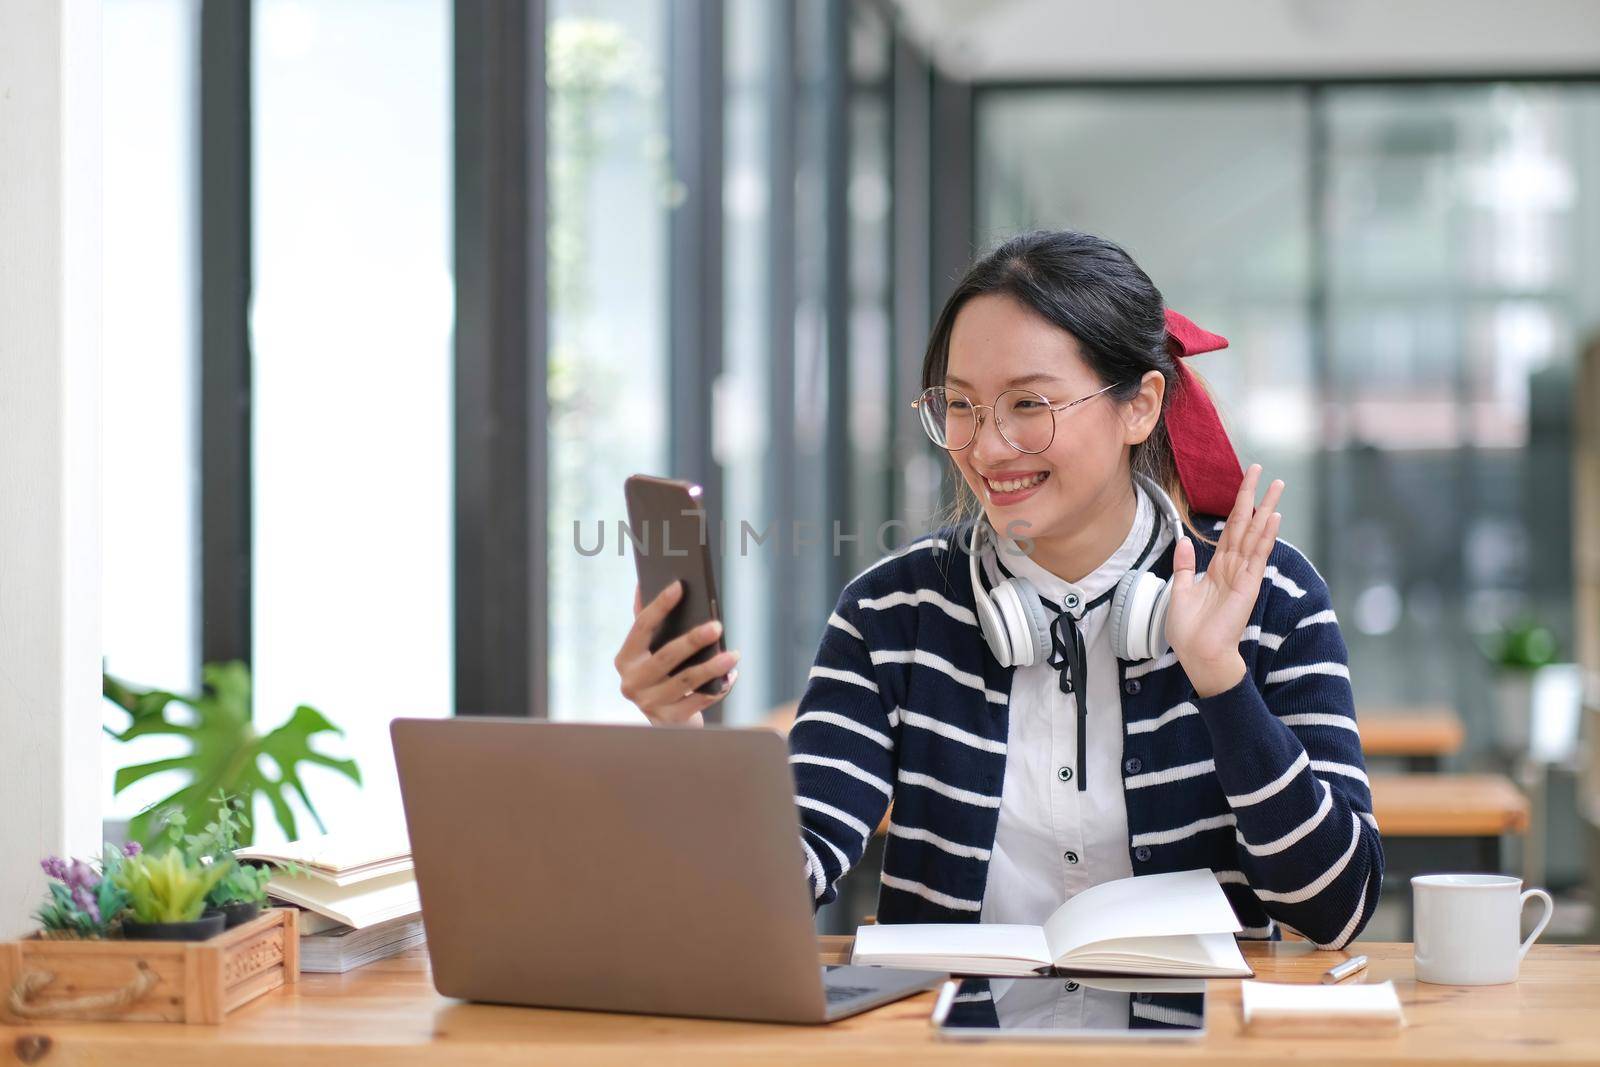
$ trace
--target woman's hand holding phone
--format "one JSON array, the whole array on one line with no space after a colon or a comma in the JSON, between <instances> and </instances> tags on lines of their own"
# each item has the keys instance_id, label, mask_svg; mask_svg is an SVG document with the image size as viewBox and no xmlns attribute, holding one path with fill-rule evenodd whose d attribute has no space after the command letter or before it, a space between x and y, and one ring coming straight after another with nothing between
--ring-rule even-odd
<instances>
[{"instance_id":1,"label":"woman's hand holding phone","mask_svg":"<svg viewBox=\"0 0 1600 1067\"><path fill-rule=\"evenodd\" d=\"M636 585L634 604L635 619L614 662L620 676L622 694L640 708L650 722L657 725L702 725L702 711L727 695L737 677L738 652L731 649L675 674L682 662L702 648L717 641L721 633L721 621L712 620L667 643L652 653L650 647L653 637L682 596L683 584L675 580L646 606ZM706 694L696 692L697 688L726 674L727 682L718 693Z\"/></svg>"}]
</instances>

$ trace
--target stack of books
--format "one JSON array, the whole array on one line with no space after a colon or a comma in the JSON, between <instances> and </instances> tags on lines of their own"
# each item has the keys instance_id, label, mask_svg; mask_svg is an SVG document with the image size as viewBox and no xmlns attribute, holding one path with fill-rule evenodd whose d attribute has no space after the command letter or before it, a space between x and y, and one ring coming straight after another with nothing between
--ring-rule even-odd
<instances>
[{"instance_id":1,"label":"stack of books","mask_svg":"<svg viewBox=\"0 0 1600 1067\"><path fill-rule=\"evenodd\" d=\"M365 964L397 955L412 947L426 943L421 916L393 920L364 928L357 928L340 923L312 911L301 911L300 968L306 972L343 973Z\"/></svg>"},{"instance_id":2,"label":"stack of books","mask_svg":"<svg viewBox=\"0 0 1600 1067\"><path fill-rule=\"evenodd\" d=\"M276 873L266 885L268 895L279 902L300 907L301 963L302 971L341 973L374 961L390 957L424 942L420 903L408 842L402 832L331 834L276 845L242 848L234 853L241 860L297 864L300 874Z\"/></svg>"}]
</instances>

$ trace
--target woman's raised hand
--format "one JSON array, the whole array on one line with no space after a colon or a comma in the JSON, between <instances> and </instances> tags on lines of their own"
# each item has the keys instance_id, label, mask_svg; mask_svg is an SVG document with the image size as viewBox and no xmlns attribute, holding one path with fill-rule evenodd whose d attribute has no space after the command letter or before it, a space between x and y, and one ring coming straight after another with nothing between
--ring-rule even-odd
<instances>
[{"instance_id":1,"label":"woman's raised hand","mask_svg":"<svg viewBox=\"0 0 1600 1067\"><path fill-rule=\"evenodd\" d=\"M735 650L724 651L702 663L678 670L684 660L702 648L715 642L723 629L719 620L707 622L650 652L652 638L682 596L682 584L676 580L645 606L636 585L633 610L636 618L613 662L621 677L621 693L638 707L652 723L659 725L702 725L704 709L725 697L738 677L734 667L741 655ZM696 691L701 685L727 674L729 679L720 692L708 695Z\"/></svg>"},{"instance_id":2,"label":"woman's raised hand","mask_svg":"<svg viewBox=\"0 0 1600 1067\"><path fill-rule=\"evenodd\" d=\"M1261 469L1259 464L1250 466L1206 572L1196 582L1194 546L1187 535L1181 537L1174 551L1171 599L1166 622L1167 639L1201 698L1230 689L1244 676L1245 666L1238 647L1258 596L1269 554L1275 542L1281 518L1275 509L1285 483L1274 479L1259 506L1254 500Z\"/></svg>"}]
</instances>

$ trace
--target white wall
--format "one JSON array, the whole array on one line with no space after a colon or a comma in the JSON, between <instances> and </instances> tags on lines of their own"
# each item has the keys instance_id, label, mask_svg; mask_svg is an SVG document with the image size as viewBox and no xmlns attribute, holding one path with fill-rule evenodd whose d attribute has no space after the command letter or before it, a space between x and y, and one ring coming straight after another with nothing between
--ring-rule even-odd
<instances>
[{"instance_id":1,"label":"white wall","mask_svg":"<svg viewBox=\"0 0 1600 1067\"><path fill-rule=\"evenodd\" d=\"M1473 74L1600 70L1600 11L1592 0L1121 0L895 0L908 30L947 71L976 80L1093 77L1262 76Z\"/></svg>"},{"instance_id":2,"label":"white wall","mask_svg":"<svg viewBox=\"0 0 1600 1067\"><path fill-rule=\"evenodd\" d=\"M101 241L100 16L98 0L5 0L0 3L0 940L24 933L45 885L37 860L48 853L93 854L100 841L99 779L100 535L99 473Z\"/></svg>"}]
</instances>

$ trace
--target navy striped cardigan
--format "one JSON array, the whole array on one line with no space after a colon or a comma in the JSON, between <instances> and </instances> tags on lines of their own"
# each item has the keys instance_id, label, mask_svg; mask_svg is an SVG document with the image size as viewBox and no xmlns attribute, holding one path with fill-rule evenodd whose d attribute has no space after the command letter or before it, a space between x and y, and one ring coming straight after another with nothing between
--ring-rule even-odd
<instances>
[{"instance_id":1,"label":"navy striped cardigan","mask_svg":"<svg viewBox=\"0 0 1600 1067\"><path fill-rule=\"evenodd\" d=\"M1355 721L1346 650L1323 578L1297 549L1280 539L1271 550L1264 580L1240 647L1248 671L1238 686L1200 699L1171 651L1155 659L1119 662L1128 847L1135 875L1208 867L1216 873L1248 937L1277 939L1280 924L1325 947L1343 946L1365 926L1378 900L1384 861ZM871 566L847 585L827 623L789 738L806 867L818 907L836 898L836 881L857 861L893 799L877 908L877 922L978 922L997 824L1006 758L1008 703L1013 671L994 660L978 629L966 551L971 526L944 527ZM1151 571L1170 578L1173 546L1168 546ZM1197 574L1206 568L1213 548L1195 539ZM1221 529L1221 520L1196 516L1197 529Z\"/></svg>"}]
</instances>

